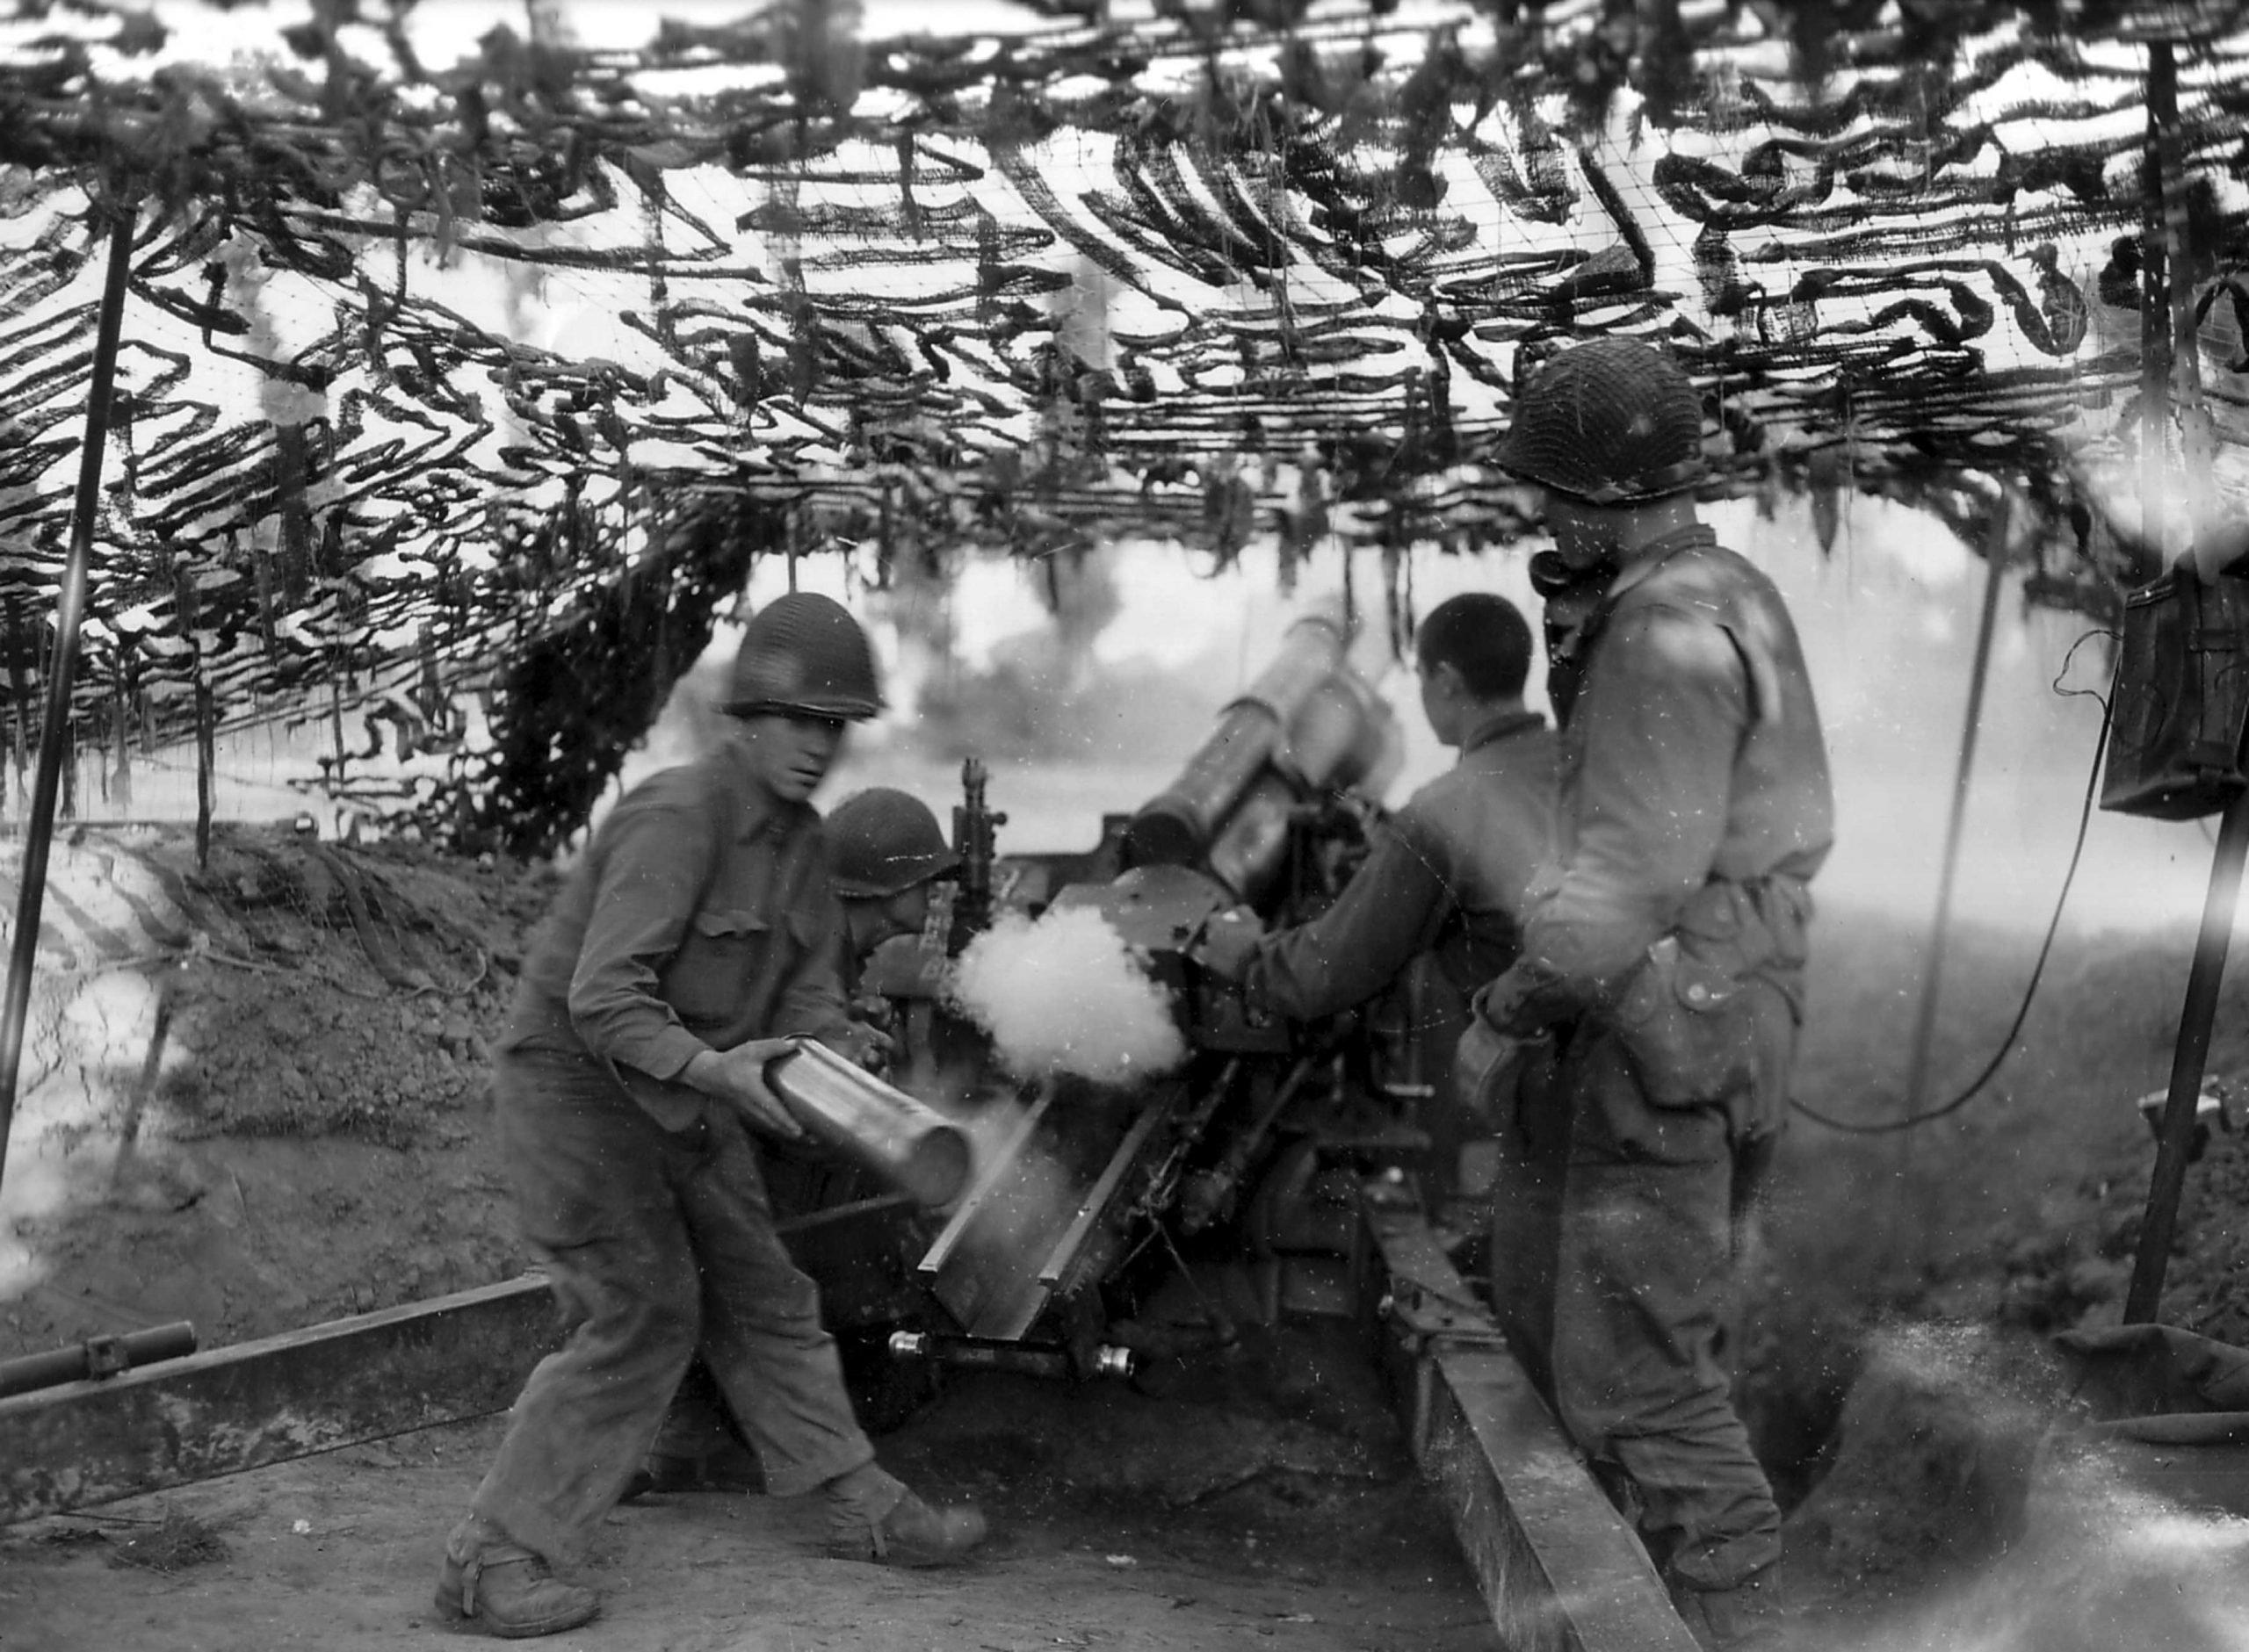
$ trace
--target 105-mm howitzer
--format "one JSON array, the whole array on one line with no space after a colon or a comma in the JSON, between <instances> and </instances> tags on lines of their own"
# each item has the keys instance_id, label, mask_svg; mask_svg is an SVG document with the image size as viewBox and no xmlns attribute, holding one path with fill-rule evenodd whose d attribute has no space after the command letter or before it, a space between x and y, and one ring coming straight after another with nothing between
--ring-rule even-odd
<instances>
[{"instance_id":1,"label":"105-mm howitzer","mask_svg":"<svg viewBox=\"0 0 2249 1652\"><path fill-rule=\"evenodd\" d=\"M846 1329L886 1327L892 1356L1078 1376L1126 1374L1152 1348L1134 1313L1146 1291L1197 1252L1240 1249L1275 1304L1341 1309L1342 1272L1356 1234L1355 1187L1371 1159L1424 1146L1416 1111L1428 1090L1411 1018L1375 1010L1305 1028L1258 1015L1235 987L1199 967L1194 951L1214 914L1246 904L1271 927L1304 921L1331 902L1357 862L1401 754L1395 713L1350 662L1351 627L1338 615L1317 611L1299 619L1248 690L1229 703L1171 783L1131 814L1106 818L1099 844L1088 854L1007 855L997 853L981 765L971 760L956 820L962 901L923 938L891 943L861 986L898 999L915 1047L905 1087L971 1091L976 1100L953 1105L979 1144L972 1187L948 1211L892 1216L886 1268L820 1266L831 1317ZM943 1007L944 957L997 917L1097 912L1161 989L1189 1053L1171 1073L1124 1087L1054 1075L1016 1086L998 1073L974 1033Z\"/></svg>"}]
</instances>

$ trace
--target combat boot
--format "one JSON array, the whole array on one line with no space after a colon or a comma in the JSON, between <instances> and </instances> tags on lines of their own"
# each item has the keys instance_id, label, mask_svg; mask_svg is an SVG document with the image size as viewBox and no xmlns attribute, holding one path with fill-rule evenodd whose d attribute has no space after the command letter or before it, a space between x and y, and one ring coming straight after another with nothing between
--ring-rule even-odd
<instances>
[{"instance_id":1,"label":"combat boot","mask_svg":"<svg viewBox=\"0 0 2249 1652\"><path fill-rule=\"evenodd\" d=\"M883 1470L871 1464L828 1482L827 1490L831 1550L842 1557L911 1566L940 1566L959 1562L988 1535L988 1522L974 1506L934 1508Z\"/></svg>"},{"instance_id":2,"label":"combat boot","mask_svg":"<svg viewBox=\"0 0 2249 1652\"><path fill-rule=\"evenodd\" d=\"M509 1541L489 1522L473 1516L456 1530L448 1544L436 1593L436 1605L441 1615L474 1631L502 1638L530 1638L555 1634L581 1626L597 1615L600 1601L592 1591L553 1578L545 1562L530 1550Z\"/></svg>"},{"instance_id":3,"label":"combat boot","mask_svg":"<svg viewBox=\"0 0 2249 1652\"><path fill-rule=\"evenodd\" d=\"M1703 1590L1674 1579L1669 1587L1674 1605L1703 1652L1781 1652L1787 1644L1788 1608L1777 1564L1768 1566L1730 1589Z\"/></svg>"}]
</instances>

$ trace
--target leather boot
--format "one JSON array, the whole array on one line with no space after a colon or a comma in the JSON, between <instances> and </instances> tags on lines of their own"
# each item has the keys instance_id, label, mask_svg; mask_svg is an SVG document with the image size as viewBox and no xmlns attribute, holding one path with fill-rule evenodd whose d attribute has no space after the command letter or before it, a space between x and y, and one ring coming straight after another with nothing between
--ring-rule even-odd
<instances>
[{"instance_id":1,"label":"leather boot","mask_svg":"<svg viewBox=\"0 0 2249 1652\"><path fill-rule=\"evenodd\" d=\"M1703 1652L1776 1652L1784 1645L1789 1611L1782 1589L1778 1565L1766 1567L1731 1589L1703 1590L1674 1579L1670 1591L1674 1606Z\"/></svg>"},{"instance_id":2,"label":"leather boot","mask_svg":"<svg viewBox=\"0 0 2249 1652\"><path fill-rule=\"evenodd\" d=\"M960 1562L988 1535L988 1522L973 1505L938 1509L928 1504L884 1471L871 1464L829 1482L827 1488L832 1551L843 1557L908 1566L942 1566Z\"/></svg>"},{"instance_id":3,"label":"leather boot","mask_svg":"<svg viewBox=\"0 0 2249 1652\"><path fill-rule=\"evenodd\" d=\"M510 1541L489 1522L473 1516L457 1529L448 1545L436 1593L437 1609L447 1620L465 1623L469 1629L500 1638L532 1638L561 1632L589 1622L599 1612L598 1598L592 1591L553 1578L545 1562L531 1551Z\"/></svg>"}]
</instances>

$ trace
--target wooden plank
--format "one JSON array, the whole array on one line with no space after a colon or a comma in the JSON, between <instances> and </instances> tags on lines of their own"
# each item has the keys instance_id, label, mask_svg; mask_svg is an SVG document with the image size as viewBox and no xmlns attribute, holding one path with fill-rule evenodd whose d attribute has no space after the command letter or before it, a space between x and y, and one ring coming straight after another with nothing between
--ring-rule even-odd
<instances>
[{"instance_id":1,"label":"wooden plank","mask_svg":"<svg viewBox=\"0 0 2249 1652\"><path fill-rule=\"evenodd\" d=\"M1499 1632L1513 1652L1698 1652L1641 1544L1603 1495L1492 1322L1429 1233L1421 1210L1384 1201L1369 1203L1365 1221L1379 1255L1392 1316L1393 1383L1422 1475L1440 1495Z\"/></svg>"},{"instance_id":2,"label":"wooden plank","mask_svg":"<svg viewBox=\"0 0 2249 1652\"><path fill-rule=\"evenodd\" d=\"M0 1399L0 1524L133 1496L507 1409L536 1361L561 1343L561 1327L545 1278L525 1277L167 1361L110 1379L76 1381Z\"/></svg>"}]
</instances>

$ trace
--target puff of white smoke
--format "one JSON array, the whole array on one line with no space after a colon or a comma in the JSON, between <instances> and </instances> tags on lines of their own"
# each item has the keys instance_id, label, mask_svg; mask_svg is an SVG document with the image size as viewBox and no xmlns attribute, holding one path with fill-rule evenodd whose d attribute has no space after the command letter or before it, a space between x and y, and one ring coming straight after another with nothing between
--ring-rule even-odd
<instances>
[{"instance_id":1,"label":"puff of white smoke","mask_svg":"<svg viewBox=\"0 0 2249 1652\"><path fill-rule=\"evenodd\" d=\"M1034 922L1010 913L968 945L958 960L949 987L952 1002L991 1037L1001 1061L1019 1078L1034 1078L1068 1073L1101 1084L1121 1085L1153 1078L1177 1065L1188 1053L1163 994L1108 921L1094 909L1076 907L1047 912Z\"/></svg>"}]
</instances>

